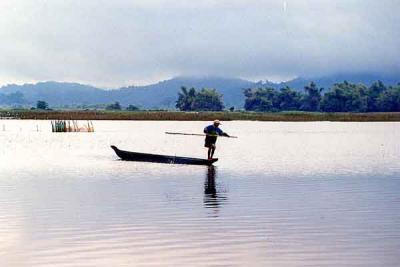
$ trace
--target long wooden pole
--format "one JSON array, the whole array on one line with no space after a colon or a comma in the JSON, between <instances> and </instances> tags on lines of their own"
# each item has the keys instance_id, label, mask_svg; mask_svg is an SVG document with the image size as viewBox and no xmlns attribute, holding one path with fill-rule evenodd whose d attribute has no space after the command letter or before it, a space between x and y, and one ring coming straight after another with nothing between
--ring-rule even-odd
<instances>
[{"instance_id":1,"label":"long wooden pole","mask_svg":"<svg viewBox=\"0 0 400 267\"><path fill-rule=\"evenodd\" d=\"M177 135L181 135L196 136L208 136L206 135L213 136L217 136L219 135L202 134L187 133L173 132L165 132L166 134ZM237 138L239 137L236 136L219 136L219 137Z\"/></svg>"}]
</instances>

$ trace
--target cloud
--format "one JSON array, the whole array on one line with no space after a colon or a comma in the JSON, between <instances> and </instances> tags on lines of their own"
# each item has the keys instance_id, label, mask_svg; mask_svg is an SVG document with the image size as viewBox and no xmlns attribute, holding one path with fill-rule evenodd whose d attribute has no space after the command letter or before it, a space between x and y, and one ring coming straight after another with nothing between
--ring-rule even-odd
<instances>
[{"instance_id":1,"label":"cloud","mask_svg":"<svg viewBox=\"0 0 400 267\"><path fill-rule=\"evenodd\" d=\"M121 0L107 1L51 0L2 0L0 4L0 82L43 80L74 81L84 82L96 85L113 87L130 84L138 84L179 75L214 75L256 78L303 76L314 76L342 72L377 72L381 73L400 72L400 17L396 14L400 4L397 0L342 0L336 1L306 0L266 1L260 0L178 1L158 0L136 1Z\"/></svg>"}]
</instances>

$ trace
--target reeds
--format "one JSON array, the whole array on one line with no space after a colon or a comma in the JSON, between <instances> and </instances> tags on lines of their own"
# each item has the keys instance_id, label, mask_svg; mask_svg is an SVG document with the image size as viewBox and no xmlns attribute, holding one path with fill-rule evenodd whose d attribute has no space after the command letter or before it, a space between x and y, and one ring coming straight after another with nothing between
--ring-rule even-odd
<instances>
[{"instance_id":1,"label":"reeds","mask_svg":"<svg viewBox=\"0 0 400 267\"><path fill-rule=\"evenodd\" d=\"M52 132L94 132L94 128L93 123L89 121L81 127L79 126L77 121L75 120L52 120L51 122L52 128Z\"/></svg>"},{"instance_id":2,"label":"reeds","mask_svg":"<svg viewBox=\"0 0 400 267\"><path fill-rule=\"evenodd\" d=\"M308 112L287 112L265 113L240 111L230 112L191 112L169 111L140 111L136 112L122 111L40 111L21 110L17 111L10 111L4 112L0 111L0 118L3 116L11 117L15 119L28 119L51 120L159 120L163 121L167 120L186 121L211 121L217 118L224 121L235 120L262 121L400 121L400 112L359 113L330 113Z\"/></svg>"}]
</instances>

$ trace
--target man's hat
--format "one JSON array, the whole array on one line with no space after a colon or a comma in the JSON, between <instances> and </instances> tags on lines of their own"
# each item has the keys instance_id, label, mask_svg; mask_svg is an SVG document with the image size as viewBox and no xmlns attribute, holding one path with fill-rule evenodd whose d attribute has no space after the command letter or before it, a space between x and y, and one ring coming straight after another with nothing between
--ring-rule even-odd
<instances>
[{"instance_id":1,"label":"man's hat","mask_svg":"<svg viewBox=\"0 0 400 267\"><path fill-rule=\"evenodd\" d=\"M218 119L214 120L213 124L214 123L215 124L221 124L219 120Z\"/></svg>"}]
</instances>

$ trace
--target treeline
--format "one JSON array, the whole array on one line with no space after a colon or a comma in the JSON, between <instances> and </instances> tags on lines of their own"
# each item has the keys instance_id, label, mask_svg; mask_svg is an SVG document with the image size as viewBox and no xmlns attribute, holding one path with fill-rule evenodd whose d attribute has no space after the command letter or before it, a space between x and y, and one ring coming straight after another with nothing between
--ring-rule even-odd
<instances>
[{"instance_id":1,"label":"treeline","mask_svg":"<svg viewBox=\"0 0 400 267\"><path fill-rule=\"evenodd\" d=\"M115 102L111 104L109 104L105 106L105 110L110 110L119 111L123 109L121 105L117 100L116 102ZM130 105L126 107L126 110L129 111L136 111L140 110L139 107L132 105Z\"/></svg>"},{"instance_id":2,"label":"treeline","mask_svg":"<svg viewBox=\"0 0 400 267\"><path fill-rule=\"evenodd\" d=\"M96 105L93 109L98 110L96 109L102 110L117 111L121 111L124 109L121 105L117 100L116 102L106 105ZM49 108L49 104L45 101L40 100L36 102L36 107L32 107L31 109L46 110L52 110ZM128 105L125 109L127 111L139 111L140 109L139 107L132 105ZM89 110L89 108L84 106L83 106L79 108L82 109Z\"/></svg>"},{"instance_id":3,"label":"treeline","mask_svg":"<svg viewBox=\"0 0 400 267\"><path fill-rule=\"evenodd\" d=\"M345 81L342 83L337 83L324 93L324 88L320 88L313 82L304 87L303 93L289 87L284 87L279 90L272 88L249 88L244 90L245 103L244 106L245 110L263 112L291 111L332 112L400 112L400 85L386 87L380 80L367 87L362 84L356 84ZM218 93L215 89L203 89L197 92L195 88L188 89L183 86L178 95L178 99L176 103L176 108L185 111L220 111L224 109L222 95Z\"/></svg>"},{"instance_id":4,"label":"treeline","mask_svg":"<svg viewBox=\"0 0 400 267\"><path fill-rule=\"evenodd\" d=\"M57 107L59 108L68 110L69 109L78 109L91 110L89 109L99 110L122 111L122 110L131 111L138 111L141 109L134 105L129 105L123 108L117 100L116 102L109 104L84 105L71 106ZM5 105L12 106L15 108L25 109L31 104L25 100L24 96L21 92L17 91L18 92L7 94L0 94L0 105ZM31 110L53 110L49 106L48 102L42 100L38 100L35 105L30 107Z\"/></svg>"},{"instance_id":5,"label":"treeline","mask_svg":"<svg viewBox=\"0 0 400 267\"><path fill-rule=\"evenodd\" d=\"M327 90L319 87L314 83L305 86L302 91L297 90L286 86L278 90L270 87L250 88L243 90L244 98L244 109L248 111L267 112L292 111L327 112L400 112L400 83L394 86L386 86L380 81L375 82L369 87L362 84L356 84L345 81L344 82L335 84ZM225 109L234 110L234 107L226 108L223 101L223 96L215 89L208 89L204 88L200 90L193 88L182 87L178 95L175 107L182 111L221 111ZM123 106L118 102L108 104L88 105L73 107L66 107L66 109L100 109L120 111L120 110L137 111L142 108L134 105ZM0 104L8 106L12 105L24 108L33 104L27 102L21 92L14 92L16 93L4 94L0 93ZM40 99L32 109L49 110L49 104Z\"/></svg>"}]
</instances>

